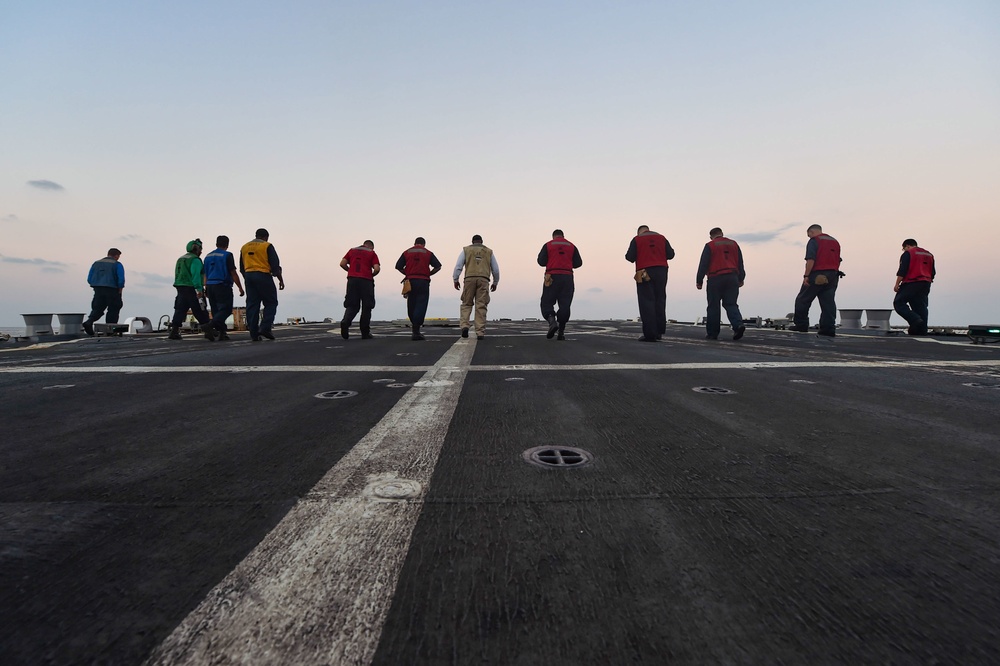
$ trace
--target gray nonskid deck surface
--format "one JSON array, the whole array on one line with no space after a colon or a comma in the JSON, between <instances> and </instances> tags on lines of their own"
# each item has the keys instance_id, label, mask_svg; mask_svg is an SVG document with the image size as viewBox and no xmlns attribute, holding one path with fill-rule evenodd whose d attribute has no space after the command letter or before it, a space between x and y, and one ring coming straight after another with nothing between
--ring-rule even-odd
<instances>
[{"instance_id":1,"label":"gray nonskid deck surface","mask_svg":"<svg viewBox=\"0 0 1000 666\"><path fill-rule=\"evenodd\" d=\"M418 509L381 622L354 635L374 663L809 663L890 662L996 663L1000 658L1000 516L998 498L1000 350L957 341L862 336L824 340L814 335L751 330L742 342L705 342L702 328L671 326L662 343L638 344L636 324L572 322L565 342L544 339L544 322L491 323L468 368L432 474L419 498L396 500ZM283 329L275 343L139 340L97 340L0 354L4 443L0 455L0 657L6 663L142 662L241 567L335 468L455 344L458 330L430 328L426 343L381 324L376 341L344 340L323 326ZM351 599L295 611L316 621L268 616L268 607L253 608L263 632L295 625L307 644L293 649L315 663L329 663L328 614L347 612ZM544 469L525 463L522 452L541 445L581 447L595 456L591 465L577 469ZM359 540L377 538L380 504ZM325 391L357 391L357 396L327 401L314 396ZM281 653L260 652L260 663L282 663ZM698 386L729 388L730 394L697 393ZM323 570L301 575L323 581ZM225 649L212 659L234 659Z\"/></svg>"}]
</instances>

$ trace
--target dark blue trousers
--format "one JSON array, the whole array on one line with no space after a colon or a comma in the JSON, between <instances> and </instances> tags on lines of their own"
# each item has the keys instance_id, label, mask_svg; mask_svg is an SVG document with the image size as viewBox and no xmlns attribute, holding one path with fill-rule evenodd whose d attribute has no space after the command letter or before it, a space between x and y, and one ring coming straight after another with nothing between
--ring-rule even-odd
<instances>
[{"instance_id":1,"label":"dark blue trousers","mask_svg":"<svg viewBox=\"0 0 1000 666\"><path fill-rule=\"evenodd\" d=\"M651 280L636 284L638 305L644 337L650 340L657 339L666 332L666 287L668 275L668 268L664 266L648 267L647 272Z\"/></svg>"},{"instance_id":2,"label":"dark blue trousers","mask_svg":"<svg viewBox=\"0 0 1000 666\"><path fill-rule=\"evenodd\" d=\"M812 302L817 299L821 308L821 313L819 323L819 332L825 334L835 334L837 309L835 299L836 290L839 282L838 271L815 271L810 274L808 285L803 285L795 300L794 313L794 326L801 328L809 328L809 312ZM820 285L815 283L817 278L822 275L826 277L828 283Z\"/></svg>"},{"instance_id":3,"label":"dark blue trousers","mask_svg":"<svg viewBox=\"0 0 1000 666\"><path fill-rule=\"evenodd\" d=\"M893 303L894 309L901 317L907 321L913 331L918 333L925 332L928 319L928 305L931 283L926 281L902 283L896 294Z\"/></svg>"},{"instance_id":4,"label":"dark blue trousers","mask_svg":"<svg viewBox=\"0 0 1000 666\"><path fill-rule=\"evenodd\" d=\"M202 307L197 295L196 288L189 286L175 286L177 293L175 300L175 306L171 324L174 328L182 325L189 309L200 324L207 324L210 320L208 313Z\"/></svg>"},{"instance_id":5,"label":"dark blue trousers","mask_svg":"<svg viewBox=\"0 0 1000 666\"><path fill-rule=\"evenodd\" d=\"M345 313L342 322L343 326L349 327L360 310L361 314L359 325L362 335L370 334L370 327L371 313L375 305L375 298L374 281L358 277L347 277L347 290L344 303Z\"/></svg>"},{"instance_id":6,"label":"dark blue trousers","mask_svg":"<svg viewBox=\"0 0 1000 666\"><path fill-rule=\"evenodd\" d=\"M737 272L707 277L706 293L707 297L706 333L710 336L718 336L721 328L721 309L725 308L730 324L735 332L742 324L742 317L737 302L739 294L739 278Z\"/></svg>"},{"instance_id":7,"label":"dark blue trousers","mask_svg":"<svg viewBox=\"0 0 1000 666\"><path fill-rule=\"evenodd\" d=\"M272 277L269 273L255 271L244 273L244 279L247 307L246 313L248 330L252 338L258 337L261 331L270 332L275 318L278 303L276 286ZM261 307L263 303L263 312L261 315Z\"/></svg>"},{"instance_id":8,"label":"dark blue trousers","mask_svg":"<svg viewBox=\"0 0 1000 666\"><path fill-rule=\"evenodd\" d=\"M91 312L87 320L89 324L96 322L107 311L106 323L110 324L118 323L120 312L123 306L123 302L122 297L117 287L104 287L98 286L93 288L94 292L91 307Z\"/></svg>"},{"instance_id":9,"label":"dark blue trousers","mask_svg":"<svg viewBox=\"0 0 1000 666\"><path fill-rule=\"evenodd\" d=\"M227 330L226 321L228 317L232 314L234 300L232 286L224 284L210 284L205 286L207 295L211 307L212 323L217 330L225 332Z\"/></svg>"},{"instance_id":10,"label":"dark blue trousers","mask_svg":"<svg viewBox=\"0 0 1000 666\"><path fill-rule=\"evenodd\" d=\"M572 301L575 291L574 278L572 274L551 274L552 285L543 287L540 303L542 317L547 320L549 316L555 315L560 329L564 329L566 324L570 318ZM555 310L558 304L558 311Z\"/></svg>"},{"instance_id":11,"label":"dark blue trousers","mask_svg":"<svg viewBox=\"0 0 1000 666\"><path fill-rule=\"evenodd\" d=\"M429 302L429 290L430 280L415 278L410 278L411 290L407 297L407 313L412 327L416 330L423 326Z\"/></svg>"}]
</instances>

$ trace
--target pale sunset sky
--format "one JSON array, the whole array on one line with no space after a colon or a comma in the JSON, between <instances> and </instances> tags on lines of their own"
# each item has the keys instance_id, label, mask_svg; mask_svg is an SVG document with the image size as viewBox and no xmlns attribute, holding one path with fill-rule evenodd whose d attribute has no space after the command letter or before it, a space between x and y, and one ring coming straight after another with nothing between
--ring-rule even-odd
<instances>
[{"instance_id":1,"label":"pale sunset sky","mask_svg":"<svg viewBox=\"0 0 1000 666\"><path fill-rule=\"evenodd\" d=\"M902 239L913 237L936 256L939 276L930 299L931 324L1000 323L997 246L1000 235L1000 1L980 1L550 2L347 2L325 1L0 2L0 326L21 326L20 312L89 312L88 267L112 246L122 249L127 282L122 318L172 313L174 261L195 236L211 249L218 234L230 235L233 252L265 226L282 260L287 288L279 294L278 319L341 317L346 275L337 265L347 249L371 238L382 262L374 319L405 318L394 261L421 234L446 268L432 283L429 317L458 317L459 301L449 276L461 248L478 232L496 253L503 277L489 309L490 318L538 317L542 275L535 256L556 227L579 246L585 265L576 273L575 319L637 317L633 269L623 256L640 223L664 234L677 251L668 280L668 318L692 321L704 314L704 294L693 286L700 252L714 225L742 244L748 276L740 301L744 316L779 317L789 312L801 282L807 225L818 223L841 242L844 258L839 307L889 307Z\"/></svg>"}]
</instances>

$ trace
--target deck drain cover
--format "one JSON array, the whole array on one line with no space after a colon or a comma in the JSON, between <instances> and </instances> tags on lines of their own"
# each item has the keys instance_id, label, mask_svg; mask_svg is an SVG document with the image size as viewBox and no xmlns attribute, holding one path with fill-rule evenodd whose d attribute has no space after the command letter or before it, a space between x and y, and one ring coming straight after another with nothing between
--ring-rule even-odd
<instances>
[{"instance_id":1,"label":"deck drain cover","mask_svg":"<svg viewBox=\"0 0 1000 666\"><path fill-rule=\"evenodd\" d=\"M696 392L712 394L735 394L736 391L729 389L721 387L706 387L694 387L692 390Z\"/></svg>"},{"instance_id":2,"label":"deck drain cover","mask_svg":"<svg viewBox=\"0 0 1000 666\"><path fill-rule=\"evenodd\" d=\"M529 463L548 468L573 468L589 465L594 457L588 452L575 447L563 447L541 446L526 450L523 454L523 458Z\"/></svg>"},{"instance_id":3,"label":"deck drain cover","mask_svg":"<svg viewBox=\"0 0 1000 666\"><path fill-rule=\"evenodd\" d=\"M343 390L335 390L331 391L328 391L316 394L314 397L322 399L340 399L353 397L359 394L355 391Z\"/></svg>"},{"instance_id":4,"label":"deck drain cover","mask_svg":"<svg viewBox=\"0 0 1000 666\"><path fill-rule=\"evenodd\" d=\"M985 384L973 382L971 383L967 383L963 384L964 386L978 388L996 389L1000 389L1000 384Z\"/></svg>"}]
</instances>

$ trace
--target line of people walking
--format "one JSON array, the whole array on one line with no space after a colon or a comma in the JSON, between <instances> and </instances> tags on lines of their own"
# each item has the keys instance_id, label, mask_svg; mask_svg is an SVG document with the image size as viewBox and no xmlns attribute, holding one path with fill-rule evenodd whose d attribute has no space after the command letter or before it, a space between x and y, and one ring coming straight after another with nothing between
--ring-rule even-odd
<instances>
[{"instance_id":1,"label":"line of people walking","mask_svg":"<svg viewBox=\"0 0 1000 666\"><path fill-rule=\"evenodd\" d=\"M175 262L175 305L168 338L180 340L179 330L190 310L207 340L229 340L226 319L233 314L233 286L247 299L246 318L251 341L274 340L273 325L278 303L277 292L285 287L279 257L263 227L240 249L239 270L227 236L218 236L215 249L202 260L202 242L198 238L187 243L185 253ZM743 338L747 329L737 302L746 277L741 247L735 240L725 237L721 228L714 227L702 251L696 275L695 288L706 291L706 340L719 340L722 310L726 312L734 341ZM792 331L810 331L809 312L817 298L821 309L817 334L831 337L836 335L836 291L842 276L840 243L816 224L808 226L804 273L794 304ZM642 224L628 246L624 259L634 264L637 301L642 329L641 342L657 342L666 332L666 290L670 262L676 254L666 237ZM479 341L485 338L488 304L500 281L499 261L477 233L459 254L452 273L454 288L461 292L459 323L463 339L473 330ZM574 271L584 265L579 249L557 228L538 253L537 264L545 269L539 307L550 339L564 340L575 290ZM894 309L907 321L909 335L927 334L929 290L936 274L933 255L910 238L904 240L894 287ZM375 303L375 278L382 268L372 240L347 250L339 265L348 275L340 333L347 340L358 313L361 339L372 339L371 318ZM410 248L402 252L394 267L403 276L401 280L413 341L421 341L429 299L431 277L443 269L440 261L419 235ZM120 250L111 247L107 256L94 262L87 280L94 290L91 312L82 325L88 335L94 335L93 324L107 312L107 324L118 323L125 281Z\"/></svg>"}]
</instances>

